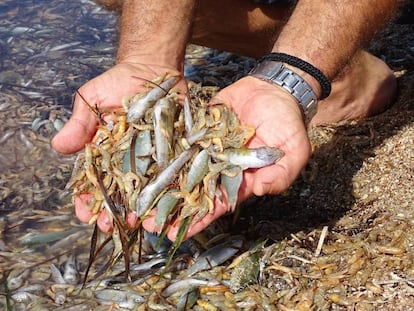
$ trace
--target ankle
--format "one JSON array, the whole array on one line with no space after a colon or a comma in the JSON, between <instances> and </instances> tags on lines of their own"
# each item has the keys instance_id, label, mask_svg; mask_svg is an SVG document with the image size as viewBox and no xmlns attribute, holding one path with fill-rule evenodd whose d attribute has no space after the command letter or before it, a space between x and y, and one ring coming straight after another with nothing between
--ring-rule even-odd
<instances>
[{"instance_id":1,"label":"ankle","mask_svg":"<svg viewBox=\"0 0 414 311\"><path fill-rule=\"evenodd\" d=\"M313 125L324 123L334 123L346 120L360 119L383 112L394 100L396 92L396 80L390 68L381 60L366 52L362 51L357 54L349 65L335 80L332 85L332 94L327 99L320 102L317 113L311 123Z\"/></svg>"}]
</instances>

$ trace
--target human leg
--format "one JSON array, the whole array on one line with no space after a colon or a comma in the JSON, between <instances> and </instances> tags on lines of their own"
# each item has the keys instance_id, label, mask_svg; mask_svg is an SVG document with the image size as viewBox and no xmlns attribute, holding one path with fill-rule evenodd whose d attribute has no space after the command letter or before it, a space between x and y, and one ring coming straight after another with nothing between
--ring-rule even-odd
<instances>
[{"instance_id":1,"label":"human leg","mask_svg":"<svg viewBox=\"0 0 414 311\"><path fill-rule=\"evenodd\" d=\"M257 4L252 0L224 0L220 1L200 0L196 9L193 23L191 41L193 43L248 56L258 57L270 51L280 31L287 20L294 5L284 3L268 5ZM353 119L358 119L382 112L394 99L396 91L396 80L388 66L381 60L366 52L359 50L350 61L348 65L332 83L332 93L328 98L320 102L318 111L311 124L330 123ZM96 0L102 4L113 9L120 6L123 0Z\"/></svg>"},{"instance_id":2,"label":"human leg","mask_svg":"<svg viewBox=\"0 0 414 311\"><path fill-rule=\"evenodd\" d=\"M347 67L333 82L331 95L326 99L319 102L318 111L311 123L313 125L327 123L333 123L345 120L355 120L374 115L382 112L391 105L396 95L397 86L396 79L391 70L382 60L365 51L360 50L354 56Z\"/></svg>"},{"instance_id":3,"label":"human leg","mask_svg":"<svg viewBox=\"0 0 414 311\"><path fill-rule=\"evenodd\" d=\"M269 52L288 16L292 7L286 4L258 5L251 0L242 1L236 0L227 0L212 7L209 0L202 0L198 9L193 28L193 42L215 48L255 57L263 55ZM391 70L384 62L365 51L360 50L353 57L347 66L332 83L332 91L330 96L319 103L318 111L311 124L316 124L338 122L344 120L359 119L382 112L390 105L396 94L396 80Z\"/></svg>"},{"instance_id":4,"label":"human leg","mask_svg":"<svg viewBox=\"0 0 414 311\"><path fill-rule=\"evenodd\" d=\"M258 4L251 0L224 0L220 1L200 0L195 12L192 31L191 43L210 47L247 56L259 57L270 51L276 39L279 32L285 23L293 6L285 3L268 5Z\"/></svg>"},{"instance_id":5,"label":"human leg","mask_svg":"<svg viewBox=\"0 0 414 311\"><path fill-rule=\"evenodd\" d=\"M200 0L197 5L193 23L191 43L210 47L221 50L232 52L247 56L258 57L270 50L278 33L285 21L292 6L285 1L283 1L279 4L268 5L255 3L254 0L224 0L220 1ZM121 11L123 0L94 0L99 4L110 10Z\"/></svg>"}]
</instances>

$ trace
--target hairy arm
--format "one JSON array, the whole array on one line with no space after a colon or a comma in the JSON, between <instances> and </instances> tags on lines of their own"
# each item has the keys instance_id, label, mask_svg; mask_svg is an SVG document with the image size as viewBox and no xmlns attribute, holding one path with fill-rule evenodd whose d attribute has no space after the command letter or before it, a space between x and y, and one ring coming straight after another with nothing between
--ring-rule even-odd
<instances>
[{"instance_id":1,"label":"hairy arm","mask_svg":"<svg viewBox=\"0 0 414 311\"><path fill-rule=\"evenodd\" d=\"M273 52L281 52L293 55L309 62L322 71L326 76L332 80L337 76L357 50L376 34L378 30L394 16L398 8L405 1L397 0L362 0L358 1L350 0L300 0L290 18L280 34L273 48ZM320 88L316 80L302 72L301 74L318 94L320 94Z\"/></svg>"},{"instance_id":2,"label":"hairy arm","mask_svg":"<svg viewBox=\"0 0 414 311\"><path fill-rule=\"evenodd\" d=\"M182 71L186 46L189 37L193 15L195 0L174 0L166 1L132 0L124 0L122 4L121 29L117 64L102 74L83 85L78 91L92 107L97 107L103 111L119 108L123 97L138 93L143 84L137 82L136 77L144 79L151 79L167 72L173 73ZM62 153L69 154L83 149L86 143L90 142L96 131L97 121L96 117L80 97L76 95L74 105L72 117L62 130L52 140L53 148Z\"/></svg>"},{"instance_id":3,"label":"hairy arm","mask_svg":"<svg viewBox=\"0 0 414 311\"><path fill-rule=\"evenodd\" d=\"M192 22L195 4L195 0L147 1L149 0L124 0L122 8L121 25L118 55L118 62L131 62L138 61L147 65L154 64L161 66L172 67L180 70L182 69L186 45L188 41Z\"/></svg>"}]
</instances>

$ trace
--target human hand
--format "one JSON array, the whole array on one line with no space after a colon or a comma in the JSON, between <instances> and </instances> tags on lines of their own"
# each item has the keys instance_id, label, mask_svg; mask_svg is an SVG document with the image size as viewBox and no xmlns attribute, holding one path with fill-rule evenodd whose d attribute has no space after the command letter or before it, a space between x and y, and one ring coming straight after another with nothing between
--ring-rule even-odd
<instances>
[{"instance_id":1,"label":"human hand","mask_svg":"<svg viewBox=\"0 0 414 311\"><path fill-rule=\"evenodd\" d=\"M90 110L89 104L94 110L96 107L99 112L103 112L103 119L110 117L109 111L121 108L122 97L134 95L142 89L145 82L167 73L174 75L180 73L176 70L169 68L152 65L151 66L137 63L127 62L119 63L102 74L83 85L78 91L82 96L83 100L77 93L75 97L72 115L68 122L58 134L53 138L51 143L53 148L59 152L65 154L69 154L74 153L83 149L86 143L90 142L95 134L98 123L98 118L96 114ZM186 91L186 86L183 80L180 84L181 91ZM86 104L83 99L87 101Z\"/></svg>"},{"instance_id":2,"label":"human hand","mask_svg":"<svg viewBox=\"0 0 414 311\"><path fill-rule=\"evenodd\" d=\"M295 99L282 88L256 78L248 76L225 88L217 95L218 99L230 105L238 116L242 124L253 126L255 130L255 136L248 142L247 146L253 148L264 146L276 147L284 151L284 157L273 165L258 169L244 170L244 177L239 193L239 203L253 195L261 196L267 194L277 194L289 188L309 159L311 152L311 148L306 128L304 124L301 110Z\"/></svg>"},{"instance_id":3,"label":"human hand","mask_svg":"<svg viewBox=\"0 0 414 311\"><path fill-rule=\"evenodd\" d=\"M252 126L256 129L255 136L248 142L248 147L270 146L280 148L285 154L283 158L273 165L258 169L251 169L243 171L243 181L239 191L239 203L253 195L275 194L286 190L293 182L310 157L311 149L299 106L294 98L281 88L270 84L253 77L245 77L219 92L214 100L228 104L234 109L242 124ZM208 225L228 211L227 197L224 192L222 201L216 199L214 213L208 214L198 222L191 224L187 234L187 238L192 236L205 229ZM167 235L171 240L175 239L179 228L179 224L173 224ZM144 227L150 231L155 231L153 218L149 218L144 221Z\"/></svg>"},{"instance_id":4,"label":"human hand","mask_svg":"<svg viewBox=\"0 0 414 311\"><path fill-rule=\"evenodd\" d=\"M179 72L173 69L165 67L128 62L121 62L99 76L88 82L80 88L78 92L82 95L83 99L77 94L75 97L72 116L62 130L53 138L51 143L53 148L59 152L65 154L69 154L74 153L83 149L86 143L90 142L94 136L97 129L98 121L98 116L92 111L88 105L97 110L103 113L102 117L107 120L110 116L110 111L121 108L122 97L137 94L142 89L145 82L167 73L173 75L179 74ZM88 207L88 203L91 197L91 194L82 194L75 197L75 209L77 217L83 222L88 222L93 216ZM97 224L102 231L107 232L112 229L112 223L106 213L102 212L98 217ZM183 92L187 91L184 79L174 88ZM137 219L132 212L128 217L127 222L130 226L134 225Z\"/></svg>"}]
</instances>

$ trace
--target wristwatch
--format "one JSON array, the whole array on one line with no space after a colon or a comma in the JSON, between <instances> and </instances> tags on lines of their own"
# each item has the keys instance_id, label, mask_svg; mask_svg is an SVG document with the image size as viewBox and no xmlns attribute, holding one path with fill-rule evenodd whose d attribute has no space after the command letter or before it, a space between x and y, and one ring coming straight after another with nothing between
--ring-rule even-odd
<instances>
[{"instance_id":1,"label":"wristwatch","mask_svg":"<svg viewBox=\"0 0 414 311\"><path fill-rule=\"evenodd\" d=\"M284 66L285 65L281 62L265 60L256 64L254 68L250 71L249 75L257 78L280 86L289 92L298 102L303 112L306 124L308 123L317 112L317 99L312 89L306 81L292 70Z\"/></svg>"}]
</instances>

